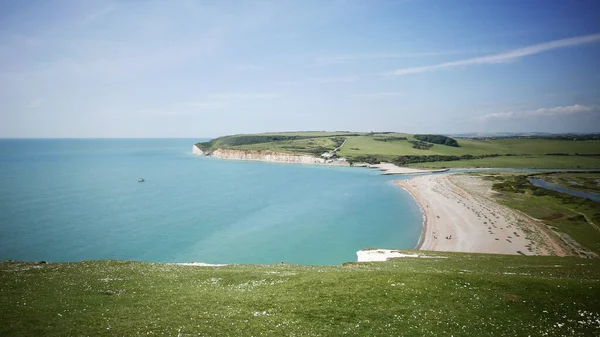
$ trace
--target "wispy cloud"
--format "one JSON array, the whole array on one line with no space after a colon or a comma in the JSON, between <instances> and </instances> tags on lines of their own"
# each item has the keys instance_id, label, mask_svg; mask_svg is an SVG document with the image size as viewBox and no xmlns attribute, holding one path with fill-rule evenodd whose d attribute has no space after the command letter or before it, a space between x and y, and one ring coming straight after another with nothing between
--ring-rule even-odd
<instances>
[{"instance_id":1,"label":"wispy cloud","mask_svg":"<svg viewBox=\"0 0 600 337\"><path fill-rule=\"evenodd\" d=\"M281 95L274 93L218 93L217 94L213 94L207 95L211 98L216 99L230 100L243 99L270 99L275 98Z\"/></svg>"},{"instance_id":2,"label":"wispy cloud","mask_svg":"<svg viewBox=\"0 0 600 337\"><path fill-rule=\"evenodd\" d=\"M157 109L141 109L136 111L136 114L145 117L168 117L183 116L190 115L189 111L180 110L164 109L165 110Z\"/></svg>"},{"instance_id":3,"label":"wispy cloud","mask_svg":"<svg viewBox=\"0 0 600 337\"><path fill-rule=\"evenodd\" d=\"M195 101L193 102L187 102L183 104L184 106L192 108L195 110L217 110L226 108L229 104L228 102L222 101Z\"/></svg>"},{"instance_id":4,"label":"wispy cloud","mask_svg":"<svg viewBox=\"0 0 600 337\"><path fill-rule=\"evenodd\" d=\"M448 55L464 54L467 51L444 51L442 52L427 52L405 53L367 53L345 54L328 55L317 57L314 60L317 65L326 65L350 63L354 61L375 60L386 59L409 58L424 57Z\"/></svg>"},{"instance_id":5,"label":"wispy cloud","mask_svg":"<svg viewBox=\"0 0 600 337\"><path fill-rule=\"evenodd\" d=\"M491 55L444 63L428 66L404 68L393 71L389 74L396 76L401 76L411 74L427 72L443 69L451 68L474 65L493 64L503 63L516 60L526 56L532 55L556 49L572 47L585 44L595 43L600 41L600 34L593 34L583 36L558 40L534 45L498 54Z\"/></svg>"},{"instance_id":6,"label":"wispy cloud","mask_svg":"<svg viewBox=\"0 0 600 337\"><path fill-rule=\"evenodd\" d=\"M529 110L517 112L511 111L507 112L493 113L488 114L477 117L477 120L483 121L496 120L502 120L533 117L549 117L573 115L586 112L600 111L600 106L596 105L582 105L577 104L569 106L562 106L547 108L542 108L534 110Z\"/></svg>"},{"instance_id":7,"label":"wispy cloud","mask_svg":"<svg viewBox=\"0 0 600 337\"><path fill-rule=\"evenodd\" d=\"M349 83L356 82L359 80L359 76L353 75L351 76L335 77L331 77L317 78L316 81L322 83Z\"/></svg>"},{"instance_id":8,"label":"wispy cloud","mask_svg":"<svg viewBox=\"0 0 600 337\"><path fill-rule=\"evenodd\" d=\"M378 92L374 93L360 93L352 95L352 96L357 97L378 98L389 97L396 97L401 96L404 94L400 92Z\"/></svg>"},{"instance_id":9,"label":"wispy cloud","mask_svg":"<svg viewBox=\"0 0 600 337\"><path fill-rule=\"evenodd\" d=\"M112 3L108 5L91 12L83 17L80 22L82 26L85 26L94 24L103 20L104 18L117 9L116 5Z\"/></svg>"},{"instance_id":10,"label":"wispy cloud","mask_svg":"<svg viewBox=\"0 0 600 337\"><path fill-rule=\"evenodd\" d=\"M250 64L233 64L226 67L229 69L233 71L241 72L245 72L262 70L263 68L262 66Z\"/></svg>"},{"instance_id":11,"label":"wispy cloud","mask_svg":"<svg viewBox=\"0 0 600 337\"><path fill-rule=\"evenodd\" d=\"M172 117L170 116L189 116L199 112L222 110L229 107L229 102L221 101L199 100L197 101L180 102L172 104L170 107L162 108L141 109L136 112L139 114L145 116Z\"/></svg>"},{"instance_id":12,"label":"wispy cloud","mask_svg":"<svg viewBox=\"0 0 600 337\"><path fill-rule=\"evenodd\" d=\"M42 101L42 100L38 98L30 101L25 105L26 108L33 109L37 108L41 105Z\"/></svg>"},{"instance_id":13,"label":"wispy cloud","mask_svg":"<svg viewBox=\"0 0 600 337\"><path fill-rule=\"evenodd\" d=\"M214 93L200 96L198 99L173 103L169 109L151 109L141 110L145 113L152 115L168 116L169 115L190 115L196 112L222 110L227 109L241 102L247 103L248 100L264 100L278 97L281 95L274 93Z\"/></svg>"},{"instance_id":14,"label":"wispy cloud","mask_svg":"<svg viewBox=\"0 0 600 337\"><path fill-rule=\"evenodd\" d=\"M12 50L15 46L20 47L39 47L43 43L42 39L32 36L23 34L10 32L5 30L0 30L0 39L4 42L0 47L0 51L3 48L10 47Z\"/></svg>"}]
</instances>

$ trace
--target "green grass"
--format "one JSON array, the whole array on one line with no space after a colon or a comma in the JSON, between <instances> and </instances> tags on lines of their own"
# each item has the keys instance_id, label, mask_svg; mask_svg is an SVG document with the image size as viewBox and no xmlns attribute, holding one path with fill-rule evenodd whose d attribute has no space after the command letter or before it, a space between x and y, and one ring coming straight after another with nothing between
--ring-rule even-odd
<instances>
[{"instance_id":1,"label":"green grass","mask_svg":"<svg viewBox=\"0 0 600 337\"><path fill-rule=\"evenodd\" d=\"M165 335L178 336L342 336L452 336L595 336L600 328L600 260L592 259L445 253L426 253L447 258L416 259L408 258L382 263L348 264L344 266L318 267L287 265L197 267L135 262L97 261L52 264L0 263L0 336Z\"/></svg>"},{"instance_id":2,"label":"green grass","mask_svg":"<svg viewBox=\"0 0 600 337\"><path fill-rule=\"evenodd\" d=\"M369 136L360 136L349 138L339 154L341 156L372 155L388 155L393 156L401 154L429 154L430 150L418 150L412 148L412 144L405 140L383 142L375 140L375 137ZM394 136L402 137L406 137L410 140L414 140L411 135L403 134L394 134ZM438 146L434 146L435 149Z\"/></svg>"},{"instance_id":3,"label":"green grass","mask_svg":"<svg viewBox=\"0 0 600 337\"><path fill-rule=\"evenodd\" d=\"M322 131L294 131L290 132L278 132L262 133L259 135L278 135L301 136L311 136L315 137L332 136L338 136L358 134L364 134L364 132L337 131L332 132Z\"/></svg>"},{"instance_id":4,"label":"green grass","mask_svg":"<svg viewBox=\"0 0 600 337\"><path fill-rule=\"evenodd\" d=\"M494 190L500 193L498 201L510 207L521 211L539 220L558 231L567 234L581 245L595 253L600 255L600 208L598 203L588 199L571 196L566 194L547 190L536 187L528 182L525 175L517 175L495 174L492 180L499 185L494 185ZM564 177L576 175L577 174L563 174Z\"/></svg>"},{"instance_id":5,"label":"green grass","mask_svg":"<svg viewBox=\"0 0 600 337\"><path fill-rule=\"evenodd\" d=\"M442 162L416 163L407 165L410 167L429 168L551 168L556 169L579 168L597 169L600 168L600 157L582 156L503 156L469 160Z\"/></svg>"},{"instance_id":6,"label":"green grass","mask_svg":"<svg viewBox=\"0 0 600 337\"><path fill-rule=\"evenodd\" d=\"M287 141L282 141L236 146L237 149L248 150L269 150L277 152L285 152L309 154L314 154L316 149L322 149L322 151L316 151L322 153L335 149L335 142L330 138L310 138L308 139L303 139Z\"/></svg>"},{"instance_id":7,"label":"green grass","mask_svg":"<svg viewBox=\"0 0 600 337\"><path fill-rule=\"evenodd\" d=\"M304 154L319 155L325 152L332 151L348 137L358 136L358 133L335 132L291 132L287 133L273 133L238 135L233 135L216 138L208 142L200 143L195 144L202 150L210 152L218 149L255 150L253 151L268 150L278 152L299 153Z\"/></svg>"},{"instance_id":8,"label":"green grass","mask_svg":"<svg viewBox=\"0 0 600 337\"><path fill-rule=\"evenodd\" d=\"M464 149L471 151L475 150L488 151L488 153L509 154L531 154L564 153L573 154L577 153L584 154L600 154L600 142L596 141L577 141L563 140L541 139L507 139L485 140L475 140L459 139L459 142ZM471 153L474 154L485 154L483 153Z\"/></svg>"},{"instance_id":9,"label":"green grass","mask_svg":"<svg viewBox=\"0 0 600 337\"><path fill-rule=\"evenodd\" d=\"M458 139L460 147L454 147L435 144L430 150L421 150L412 148L412 144L407 141L380 142L369 136L350 137L340 154L345 156L370 154L391 155L461 155L469 154L474 155L496 154L541 155L549 153L588 154L600 154L600 142L596 141L577 141L557 140L535 139L512 139L480 140ZM414 140L413 135L401 134L410 140ZM360 150L350 150L350 148L357 148Z\"/></svg>"}]
</instances>

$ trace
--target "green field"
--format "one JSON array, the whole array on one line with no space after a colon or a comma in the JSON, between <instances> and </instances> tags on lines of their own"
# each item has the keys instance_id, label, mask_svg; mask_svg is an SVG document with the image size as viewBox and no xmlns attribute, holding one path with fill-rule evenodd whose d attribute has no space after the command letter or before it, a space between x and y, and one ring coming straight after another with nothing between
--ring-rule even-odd
<instances>
[{"instance_id":1,"label":"green field","mask_svg":"<svg viewBox=\"0 0 600 337\"><path fill-rule=\"evenodd\" d=\"M308 154L318 156L326 152L331 152L345 140L345 145L336 153L338 157L345 157L351 162L361 162L378 163L382 161L391 162L401 166L440 168L465 167L501 167L524 168L600 168L600 140L531 139L527 138L485 139L457 139L459 147L416 141L415 135L399 133L325 132L312 131L306 132L272 133L218 137L210 142L197 144L202 150L209 152L217 149L266 150L282 152ZM477 157L471 159L467 156Z\"/></svg>"},{"instance_id":2,"label":"green field","mask_svg":"<svg viewBox=\"0 0 600 337\"><path fill-rule=\"evenodd\" d=\"M536 187L527 180L528 175L524 175L479 173L494 182L493 189L498 192L497 201L527 214L532 217L537 219L559 232L566 233L586 250L600 254L600 207L598 203L588 199L576 197L565 194ZM578 179L579 175L589 176L589 173L562 173L561 177L570 180Z\"/></svg>"},{"instance_id":3,"label":"green field","mask_svg":"<svg viewBox=\"0 0 600 337\"><path fill-rule=\"evenodd\" d=\"M600 157L584 156L503 156L469 160L465 160L442 162L433 162L409 164L408 167L429 168L433 169L444 168L536 168L559 169L577 168L600 169Z\"/></svg>"},{"instance_id":4,"label":"green field","mask_svg":"<svg viewBox=\"0 0 600 337\"><path fill-rule=\"evenodd\" d=\"M346 156L371 154L392 155L459 155L469 154L474 155L497 154L514 154L521 155L525 154L534 155L551 153L586 154L600 154L600 142L596 141L578 141L535 139L507 139L485 140L457 139L461 147L454 147L435 144L430 150L420 150L412 148L412 145L406 141L399 141L387 142L375 141L376 137L368 136L360 136L350 138L339 155ZM408 138L411 139L412 135L402 134L398 134ZM360 150L351 150L351 148L358 149Z\"/></svg>"},{"instance_id":5,"label":"green field","mask_svg":"<svg viewBox=\"0 0 600 337\"><path fill-rule=\"evenodd\" d=\"M332 140L336 137L329 138L322 137L318 138L312 138L289 141L280 141L274 142L243 145L236 146L237 149L250 150L269 150L277 152L284 152L301 153L318 155L333 149L336 147L336 143Z\"/></svg>"},{"instance_id":6,"label":"green field","mask_svg":"<svg viewBox=\"0 0 600 337\"><path fill-rule=\"evenodd\" d=\"M593 259L422 252L439 258L407 258L378 263L355 263L328 267L285 265L236 265L221 267L200 267L138 262L104 261L46 264L6 262L0 264L0 336L169 335L176 336L444 336L594 336L600 331L600 259Z\"/></svg>"}]
</instances>

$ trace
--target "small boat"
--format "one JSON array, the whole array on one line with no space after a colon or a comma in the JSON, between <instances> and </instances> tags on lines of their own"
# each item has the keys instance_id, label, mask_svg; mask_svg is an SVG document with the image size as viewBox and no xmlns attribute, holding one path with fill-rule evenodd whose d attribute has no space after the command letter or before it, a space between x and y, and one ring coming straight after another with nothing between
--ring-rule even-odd
<instances>
[{"instance_id":1,"label":"small boat","mask_svg":"<svg viewBox=\"0 0 600 337\"><path fill-rule=\"evenodd\" d=\"M145 179L144 178L140 178L139 177L138 182L145 182Z\"/></svg>"}]
</instances>

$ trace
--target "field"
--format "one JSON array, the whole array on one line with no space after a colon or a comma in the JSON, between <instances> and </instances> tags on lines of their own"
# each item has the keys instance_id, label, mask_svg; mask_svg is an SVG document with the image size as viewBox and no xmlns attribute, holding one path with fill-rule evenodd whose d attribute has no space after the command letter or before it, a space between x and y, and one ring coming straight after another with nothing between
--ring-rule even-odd
<instances>
[{"instance_id":1,"label":"field","mask_svg":"<svg viewBox=\"0 0 600 337\"><path fill-rule=\"evenodd\" d=\"M204 150L210 152L219 148L249 150L270 150L278 152L286 152L308 154L318 156L326 152L331 152L345 141L344 145L336 154L340 157L345 157L351 162L361 162L378 163L382 161L391 162L401 166L409 166L426 168L477 167L549 168L600 168L600 140L529 139L523 138L489 139L458 139L458 147L418 140L412 134L395 133L312 132L271 133L248 135L239 135L220 137L209 142L197 144Z\"/></svg>"},{"instance_id":2,"label":"field","mask_svg":"<svg viewBox=\"0 0 600 337\"><path fill-rule=\"evenodd\" d=\"M330 138L310 138L291 141L282 141L267 143L262 143L243 145L237 146L238 149L251 150L269 150L279 152L283 152L302 153L319 155L335 148L336 144L334 141L335 137Z\"/></svg>"},{"instance_id":3,"label":"field","mask_svg":"<svg viewBox=\"0 0 600 337\"><path fill-rule=\"evenodd\" d=\"M587 154L600 154L600 142L596 141L574 141L558 140L536 139L506 139L484 140L458 139L460 147L454 147L435 144L430 150L421 150L412 148L412 145L406 141L391 141L385 142L374 140L378 137L366 136L359 136L350 138L339 155L346 156L372 154L391 155L456 155L458 156L467 154L476 155L497 154L538 155L550 153ZM402 134L398 136L404 136L411 139L412 135ZM359 150L350 150L354 148Z\"/></svg>"},{"instance_id":4,"label":"field","mask_svg":"<svg viewBox=\"0 0 600 337\"><path fill-rule=\"evenodd\" d=\"M494 157L478 159L441 162L433 162L409 164L409 167L429 168L433 169L442 168L536 168L559 169L577 168L600 169L600 157L584 156L503 156L499 157Z\"/></svg>"},{"instance_id":5,"label":"field","mask_svg":"<svg viewBox=\"0 0 600 337\"><path fill-rule=\"evenodd\" d=\"M600 208L598 203L584 198L579 198L533 186L527 179L527 175L496 174L479 173L494 182L493 189L499 193L497 201L517 210L521 211L534 218L538 219L551 228L566 234L577 242L566 239L574 245L575 250L590 251L600 255ZM579 175L587 176L590 174L572 173L562 173L562 177L569 180L577 180ZM577 246L582 244L583 248Z\"/></svg>"},{"instance_id":6,"label":"field","mask_svg":"<svg viewBox=\"0 0 600 337\"><path fill-rule=\"evenodd\" d=\"M0 262L0 311L2 336L114 335L227 336L236 335L291 336L392 335L415 336L594 336L600 331L600 259L594 259L421 252L435 258L407 258L378 263L349 263L342 266L320 267L288 265L236 265L221 267L204 267L121 261L94 261L48 264Z\"/></svg>"}]
</instances>

